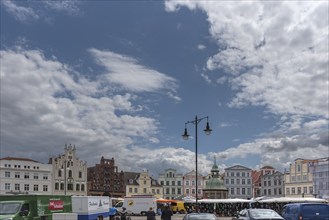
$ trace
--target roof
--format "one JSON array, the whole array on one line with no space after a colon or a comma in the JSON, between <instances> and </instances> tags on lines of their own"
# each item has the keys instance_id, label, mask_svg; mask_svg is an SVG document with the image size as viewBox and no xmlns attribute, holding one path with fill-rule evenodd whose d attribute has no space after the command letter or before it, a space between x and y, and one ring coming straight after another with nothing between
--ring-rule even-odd
<instances>
[{"instance_id":1,"label":"roof","mask_svg":"<svg viewBox=\"0 0 329 220\"><path fill-rule=\"evenodd\" d=\"M33 162L40 163L40 162L27 158L12 157L3 157L5 158L1 158L0 160L11 160L24 161L28 161Z\"/></svg>"},{"instance_id":2,"label":"roof","mask_svg":"<svg viewBox=\"0 0 329 220\"><path fill-rule=\"evenodd\" d=\"M237 165L233 166L230 167L224 169L226 170L252 170L250 168L240 165Z\"/></svg>"}]
</instances>

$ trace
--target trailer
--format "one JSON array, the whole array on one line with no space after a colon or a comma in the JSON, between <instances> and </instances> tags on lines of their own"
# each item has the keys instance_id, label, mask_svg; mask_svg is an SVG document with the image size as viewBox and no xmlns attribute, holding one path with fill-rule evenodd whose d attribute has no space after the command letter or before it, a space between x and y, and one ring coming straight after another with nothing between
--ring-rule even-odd
<instances>
[{"instance_id":1,"label":"trailer","mask_svg":"<svg viewBox=\"0 0 329 220\"><path fill-rule=\"evenodd\" d=\"M109 218L109 214L110 202L109 197L105 196L72 196L72 212L78 214L78 220L108 220Z\"/></svg>"},{"instance_id":2,"label":"trailer","mask_svg":"<svg viewBox=\"0 0 329 220\"><path fill-rule=\"evenodd\" d=\"M39 219L42 220L51 220L53 219L52 215L55 213L72 213L72 207L71 196L59 195L0 195L0 219L25 220Z\"/></svg>"}]
</instances>

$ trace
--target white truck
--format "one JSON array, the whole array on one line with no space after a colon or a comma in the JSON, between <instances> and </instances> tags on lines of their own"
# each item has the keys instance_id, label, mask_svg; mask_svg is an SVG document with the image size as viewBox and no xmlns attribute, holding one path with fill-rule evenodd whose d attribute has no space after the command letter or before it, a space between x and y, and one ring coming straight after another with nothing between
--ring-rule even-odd
<instances>
[{"instance_id":1,"label":"white truck","mask_svg":"<svg viewBox=\"0 0 329 220\"><path fill-rule=\"evenodd\" d=\"M156 212L157 205L156 202L156 197L148 195L135 195L137 196L124 197L124 200L117 203L115 207L120 211L122 210L122 207L125 207L128 214L131 215L146 215L146 212L151 208Z\"/></svg>"},{"instance_id":2,"label":"white truck","mask_svg":"<svg viewBox=\"0 0 329 220\"><path fill-rule=\"evenodd\" d=\"M72 196L72 212L78 214L78 220L108 220L109 218L109 214L110 202L109 197L105 196Z\"/></svg>"}]
</instances>

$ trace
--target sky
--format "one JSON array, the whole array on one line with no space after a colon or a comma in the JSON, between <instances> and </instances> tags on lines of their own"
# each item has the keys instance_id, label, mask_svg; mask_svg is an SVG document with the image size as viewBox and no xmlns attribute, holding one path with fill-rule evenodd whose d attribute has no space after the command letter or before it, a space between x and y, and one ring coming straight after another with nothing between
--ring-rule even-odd
<instances>
[{"instance_id":1,"label":"sky","mask_svg":"<svg viewBox=\"0 0 329 220\"><path fill-rule=\"evenodd\" d=\"M147 169L154 177L171 167L183 174L195 170L196 138L198 155L198 172L204 175L209 173L215 161L221 170L236 165L257 169L269 165L283 173L296 158L311 159L329 157L329 99L328 50L329 8L328 1L182 1L177 0L159 1L36 1L32 0L18 1L1 0L1 139L1 157L25 157L47 164L49 158L63 154L65 145L74 144L78 158L87 162L88 167L99 163L102 156L109 159L114 158L119 170L137 172ZM207 118L212 130L211 135L204 135ZM185 125L190 136L189 140L182 140ZM196 124L192 123L196 117L201 120Z\"/></svg>"}]
</instances>

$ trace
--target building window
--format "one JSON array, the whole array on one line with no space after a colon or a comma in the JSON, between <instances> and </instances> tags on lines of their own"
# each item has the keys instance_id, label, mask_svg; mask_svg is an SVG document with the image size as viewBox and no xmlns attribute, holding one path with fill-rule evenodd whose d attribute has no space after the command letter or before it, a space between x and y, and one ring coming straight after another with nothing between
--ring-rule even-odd
<instances>
[{"instance_id":1,"label":"building window","mask_svg":"<svg viewBox=\"0 0 329 220\"><path fill-rule=\"evenodd\" d=\"M242 188L242 195L245 195L245 188Z\"/></svg>"},{"instance_id":2,"label":"building window","mask_svg":"<svg viewBox=\"0 0 329 220\"><path fill-rule=\"evenodd\" d=\"M236 179L236 184L240 184L240 179Z\"/></svg>"},{"instance_id":3,"label":"building window","mask_svg":"<svg viewBox=\"0 0 329 220\"><path fill-rule=\"evenodd\" d=\"M10 178L10 172L8 171L5 172L5 177L8 178Z\"/></svg>"},{"instance_id":4,"label":"building window","mask_svg":"<svg viewBox=\"0 0 329 220\"><path fill-rule=\"evenodd\" d=\"M134 188L134 193L137 193L138 191L138 189L136 188Z\"/></svg>"},{"instance_id":5,"label":"building window","mask_svg":"<svg viewBox=\"0 0 329 220\"><path fill-rule=\"evenodd\" d=\"M38 179L38 173L34 173L34 177L32 178L37 179Z\"/></svg>"},{"instance_id":6,"label":"building window","mask_svg":"<svg viewBox=\"0 0 329 220\"><path fill-rule=\"evenodd\" d=\"M247 184L251 185L249 184L251 184L251 179L247 179Z\"/></svg>"},{"instance_id":7,"label":"building window","mask_svg":"<svg viewBox=\"0 0 329 220\"><path fill-rule=\"evenodd\" d=\"M292 190L292 194L295 194L295 188L293 187L290 189Z\"/></svg>"},{"instance_id":8,"label":"building window","mask_svg":"<svg viewBox=\"0 0 329 220\"><path fill-rule=\"evenodd\" d=\"M19 172L15 172L15 178L20 178L20 173Z\"/></svg>"},{"instance_id":9,"label":"building window","mask_svg":"<svg viewBox=\"0 0 329 220\"><path fill-rule=\"evenodd\" d=\"M170 194L169 188L166 188L166 194Z\"/></svg>"},{"instance_id":10,"label":"building window","mask_svg":"<svg viewBox=\"0 0 329 220\"><path fill-rule=\"evenodd\" d=\"M61 183L60 186L60 190L64 190L64 183Z\"/></svg>"},{"instance_id":11,"label":"building window","mask_svg":"<svg viewBox=\"0 0 329 220\"><path fill-rule=\"evenodd\" d=\"M15 184L15 189L16 191L20 191L20 184Z\"/></svg>"},{"instance_id":12,"label":"building window","mask_svg":"<svg viewBox=\"0 0 329 220\"><path fill-rule=\"evenodd\" d=\"M62 175L62 170L58 170L58 177L61 177Z\"/></svg>"},{"instance_id":13,"label":"building window","mask_svg":"<svg viewBox=\"0 0 329 220\"><path fill-rule=\"evenodd\" d=\"M192 194L195 194L196 192L194 188L192 190Z\"/></svg>"},{"instance_id":14,"label":"building window","mask_svg":"<svg viewBox=\"0 0 329 220\"><path fill-rule=\"evenodd\" d=\"M79 178L82 178L82 173L83 172L79 171Z\"/></svg>"},{"instance_id":15,"label":"building window","mask_svg":"<svg viewBox=\"0 0 329 220\"><path fill-rule=\"evenodd\" d=\"M181 186L181 181L177 181L177 185L180 186Z\"/></svg>"},{"instance_id":16,"label":"building window","mask_svg":"<svg viewBox=\"0 0 329 220\"><path fill-rule=\"evenodd\" d=\"M43 175L43 180L48 180L48 175L46 174Z\"/></svg>"},{"instance_id":17,"label":"building window","mask_svg":"<svg viewBox=\"0 0 329 220\"><path fill-rule=\"evenodd\" d=\"M147 181L145 180L144 179L143 184L146 185Z\"/></svg>"},{"instance_id":18,"label":"building window","mask_svg":"<svg viewBox=\"0 0 329 220\"><path fill-rule=\"evenodd\" d=\"M76 191L80 191L80 184L76 184Z\"/></svg>"},{"instance_id":19,"label":"building window","mask_svg":"<svg viewBox=\"0 0 329 220\"><path fill-rule=\"evenodd\" d=\"M286 194L289 195L290 195L290 188L287 188L286 190Z\"/></svg>"},{"instance_id":20,"label":"building window","mask_svg":"<svg viewBox=\"0 0 329 220\"><path fill-rule=\"evenodd\" d=\"M38 186L36 183L34 186L34 191L39 191Z\"/></svg>"},{"instance_id":21,"label":"building window","mask_svg":"<svg viewBox=\"0 0 329 220\"><path fill-rule=\"evenodd\" d=\"M132 187L129 187L129 193L132 193L133 190Z\"/></svg>"},{"instance_id":22,"label":"building window","mask_svg":"<svg viewBox=\"0 0 329 220\"><path fill-rule=\"evenodd\" d=\"M190 193L188 188L187 190L186 188L186 194L189 194Z\"/></svg>"},{"instance_id":23,"label":"building window","mask_svg":"<svg viewBox=\"0 0 329 220\"><path fill-rule=\"evenodd\" d=\"M67 189L71 191L73 190L73 185L74 184L70 183L68 184L67 185Z\"/></svg>"},{"instance_id":24,"label":"building window","mask_svg":"<svg viewBox=\"0 0 329 220\"><path fill-rule=\"evenodd\" d=\"M85 191L85 187L84 184L81 184L81 191Z\"/></svg>"},{"instance_id":25,"label":"building window","mask_svg":"<svg viewBox=\"0 0 329 220\"><path fill-rule=\"evenodd\" d=\"M299 163L297 166L297 172L301 172L301 165Z\"/></svg>"},{"instance_id":26,"label":"building window","mask_svg":"<svg viewBox=\"0 0 329 220\"><path fill-rule=\"evenodd\" d=\"M43 191L46 192L48 191L48 185L43 185Z\"/></svg>"},{"instance_id":27,"label":"building window","mask_svg":"<svg viewBox=\"0 0 329 220\"><path fill-rule=\"evenodd\" d=\"M59 183L57 181L55 184L55 190L59 190Z\"/></svg>"},{"instance_id":28,"label":"building window","mask_svg":"<svg viewBox=\"0 0 329 220\"><path fill-rule=\"evenodd\" d=\"M297 187L297 194L301 194L301 187Z\"/></svg>"},{"instance_id":29,"label":"building window","mask_svg":"<svg viewBox=\"0 0 329 220\"><path fill-rule=\"evenodd\" d=\"M242 172L242 177L245 177L245 172Z\"/></svg>"},{"instance_id":30,"label":"building window","mask_svg":"<svg viewBox=\"0 0 329 220\"><path fill-rule=\"evenodd\" d=\"M25 173L24 175L24 179L29 179L29 173Z\"/></svg>"},{"instance_id":31,"label":"building window","mask_svg":"<svg viewBox=\"0 0 329 220\"><path fill-rule=\"evenodd\" d=\"M25 191L29 191L29 184L24 184L24 189Z\"/></svg>"},{"instance_id":32,"label":"building window","mask_svg":"<svg viewBox=\"0 0 329 220\"><path fill-rule=\"evenodd\" d=\"M240 176L240 172L237 172L236 175L238 178Z\"/></svg>"},{"instance_id":33,"label":"building window","mask_svg":"<svg viewBox=\"0 0 329 220\"><path fill-rule=\"evenodd\" d=\"M180 195L181 193L181 188L178 188L177 190L177 194Z\"/></svg>"},{"instance_id":34,"label":"building window","mask_svg":"<svg viewBox=\"0 0 329 220\"><path fill-rule=\"evenodd\" d=\"M169 186L169 181L166 181L166 186Z\"/></svg>"},{"instance_id":35,"label":"building window","mask_svg":"<svg viewBox=\"0 0 329 220\"><path fill-rule=\"evenodd\" d=\"M10 183L5 183L5 190L10 190Z\"/></svg>"},{"instance_id":36,"label":"building window","mask_svg":"<svg viewBox=\"0 0 329 220\"><path fill-rule=\"evenodd\" d=\"M234 179L231 179L231 184L234 184Z\"/></svg>"},{"instance_id":37,"label":"building window","mask_svg":"<svg viewBox=\"0 0 329 220\"><path fill-rule=\"evenodd\" d=\"M72 170L69 170L68 175L69 178L72 178Z\"/></svg>"},{"instance_id":38,"label":"building window","mask_svg":"<svg viewBox=\"0 0 329 220\"><path fill-rule=\"evenodd\" d=\"M234 195L234 188L231 188L231 195Z\"/></svg>"},{"instance_id":39,"label":"building window","mask_svg":"<svg viewBox=\"0 0 329 220\"><path fill-rule=\"evenodd\" d=\"M172 186L175 186L175 181L172 181Z\"/></svg>"},{"instance_id":40,"label":"building window","mask_svg":"<svg viewBox=\"0 0 329 220\"><path fill-rule=\"evenodd\" d=\"M186 180L185 183L186 186L189 186L189 180Z\"/></svg>"},{"instance_id":41,"label":"building window","mask_svg":"<svg viewBox=\"0 0 329 220\"><path fill-rule=\"evenodd\" d=\"M245 184L245 179L242 179L242 184Z\"/></svg>"},{"instance_id":42,"label":"building window","mask_svg":"<svg viewBox=\"0 0 329 220\"><path fill-rule=\"evenodd\" d=\"M172 188L172 194L176 194L176 192L175 188Z\"/></svg>"},{"instance_id":43,"label":"building window","mask_svg":"<svg viewBox=\"0 0 329 220\"><path fill-rule=\"evenodd\" d=\"M193 179L191 182L192 187L193 186L195 186L195 181Z\"/></svg>"},{"instance_id":44,"label":"building window","mask_svg":"<svg viewBox=\"0 0 329 220\"><path fill-rule=\"evenodd\" d=\"M309 193L312 194L313 194L313 187L311 185L309 188Z\"/></svg>"},{"instance_id":45,"label":"building window","mask_svg":"<svg viewBox=\"0 0 329 220\"><path fill-rule=\"evenodd\" d=\"M147 193L147 189L145 188L143 188L143 193L146 194Z\"/></svg>"}]
</instances>

